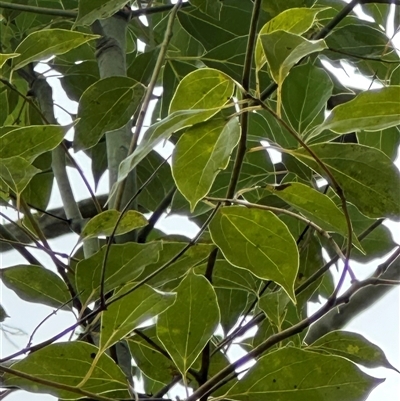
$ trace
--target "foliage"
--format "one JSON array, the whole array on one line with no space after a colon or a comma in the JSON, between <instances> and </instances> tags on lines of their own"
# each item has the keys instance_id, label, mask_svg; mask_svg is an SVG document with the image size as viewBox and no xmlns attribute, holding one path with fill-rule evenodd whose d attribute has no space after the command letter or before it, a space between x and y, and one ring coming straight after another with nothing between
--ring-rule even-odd
<instances>
[{"instance_id":1,"label":"foliage","mask_svg":"<svg viewBox=\"0 0 400 401\"><path fill-rule=\"evenodd\" d=\"M167 0L132 2L132 10L126 1L26 0L1 2L0 151L0 194L3 205L18 211L19 221L1 225L0 241L21 253L28 263L0 269L2 282L22 299L77 314L77 323L54 337L1 360L2 386L50 394L62 399L116 400L137 398L132 378L141 379L145 392L139 399L161 399L178 382L186 387L186 400L364 400L381 381L361 371L358 365L393 369L381 350L363 337L330 325L327 335L308 341L307 329L334 308L352 302L353 295L364 296L362 305L353 315L370 306L370 287L398 284L400 252L383 223L384 219L400 220L399 172L394 163L400 141L400 58L383 29L392 2L352 1L348 6L338 0L192 0L174 5ZM80 236L72 255L54 253L46 235L57 214L49 209L50 194L58 187L66 214L61 219ZM35 67L43 61L51 73L57 72L66 95L80 103L72 124L61 128L54 116L51 87ZM165 212L184 215L202 227L194 238L169 235L154 227ZM349 63L357 73L380 85L360 92L344 86L325 66ZM66 166L76 168L92 196L89 213L75 200ZM359 282L351 269L351 257L366 262L394 251L371 277ZM247 353L233 363L227 359L228 346L256 324L259 332L242 344ZM94 193L102 175L108 172L111 190L106 205ZM91 159L91 171L81 171L74 157L81 150ZM51 256L52 265L44 266L30 253L30 245ZM154 150L167 140L175 145L168 162ZM375 22L361 21L352 10L359 2ZM311 316L306 316L307 302L324 299L321 308ZM341 278L335 285L329 268L340 260ZM252 359L255 363L241 380L236 373ZM272 162L269 149L279 150L283 162ZM78 330L72 341L56 342L62 335ZM28 355L10 366L5 362L29 351ZM352 285L342 294L344 277L351 277ZM65 138L71 127L74 133L73 142ZM0 323L8 316L0 305ZM155 96L155 86L163 87L161 96ZM92 173L95 189L85 178ZM323 248L332 260L324 263ZM152 123L144 130L145 116Z\"/></svg>"}]
</instances>

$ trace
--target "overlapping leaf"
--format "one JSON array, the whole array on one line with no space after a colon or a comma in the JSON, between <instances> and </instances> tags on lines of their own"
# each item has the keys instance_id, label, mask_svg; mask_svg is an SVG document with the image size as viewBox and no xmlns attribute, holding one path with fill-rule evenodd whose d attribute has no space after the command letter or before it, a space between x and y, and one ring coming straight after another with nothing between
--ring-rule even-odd
<instances>
[{"instance_id":1,"label":"overlapping leaf","mask_svg":"<svg viewBox=\"0 0 400 401\"><path fill-rule=\"evenodd\" d=\"M126 5L126 1L120 0L119 1L111 0L106 1L102 0L93 0L89 1L79 1L78 16L75 25L91 25L95 21L100 19L104 19L113 15L122 8Z\"/></svg>"}]
</instances>

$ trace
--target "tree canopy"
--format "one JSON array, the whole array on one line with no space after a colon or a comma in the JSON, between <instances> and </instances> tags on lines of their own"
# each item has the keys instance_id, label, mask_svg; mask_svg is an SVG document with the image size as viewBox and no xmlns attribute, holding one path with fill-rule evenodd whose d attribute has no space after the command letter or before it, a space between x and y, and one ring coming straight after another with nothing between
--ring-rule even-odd
<instances>
[{"instance_id":1,"label":"tree canopy","mask_svg":"<svg viewBox=\"0 0 400 401\"><path fill-rule=\"evenodd\" d=\"M53 395L61 400L155 400L175 398L174 386L180 383L185 389L184 401L211 400L256 401L361 401L383 381L360 370L360 366L393 368L381 349L361 335L344 330L343 325L400 282L400 250L383 221L400 219L400 173L395 164L400 141L400 53L386 31L387 23L399 31L399 1L280 0L137 0L132 2L112 0L0 0L0 149L1 251L16 250L27 262L1 268L0 280L23 300L75 314L76 323L43 342L35 343L33 332L27 347L0 359L0 375L5 397L17 389ZM79 103L69 125L60 125L55 116L52 88L45 78L56 75L69 99ZM200 227L194 238L166 233L155 226L165 214L185 216ZM362 90L341 82L331 68L352 68L354 76L369 80L370 86ZM67 233L76 233L76 246L71 254L53 251L51 239ZM372 276L361 280L352 269L353 261L365 263L384 257ZM72 189L70 169L78 172L89 197L81 202ZM227 357L231 345L239 342L245 355L233 361ZM91 171L81 168L76 157L82 151L91 159ZM98 184L105 173L109 177L109 194L98 194ZM53 210L48 203L53 192L58 193L64 207ZM32 248L51 257L49 265L40 262ZM170 157L159 150L167 141L174 146ZM307 315L307 304L321 301L318 311ZM0 306L0 322L6 318L7 304ZM240 338L255 326L258 330L244 341ZM371 18L364 20L355 11L356 6ZM134 380L141 382L144 392L135 389ZM339 279L335 281L331 269L339 269Z\"/></svg>"}]
</instances>

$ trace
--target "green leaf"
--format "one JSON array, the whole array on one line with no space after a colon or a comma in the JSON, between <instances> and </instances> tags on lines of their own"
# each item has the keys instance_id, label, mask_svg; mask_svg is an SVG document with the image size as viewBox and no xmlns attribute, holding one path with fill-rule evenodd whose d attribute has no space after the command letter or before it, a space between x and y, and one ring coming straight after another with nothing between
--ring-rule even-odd
<instances>
[{"instance_id":1,"label":"green leaf","mask_svg":"<svg viewBox=\"0 0 400 401\"><path fill-rule=\"evenodd\" d=\"M397 369L392 366L387 359L383 351L376 345L367 340L365 337L357 333L345 331L333 331L320 338L310 345L309 350L314 351L328 353L328 354L341 356L368 368L372 368L383 367L394 370L400 373Z\"/></svg>"},{"instance_id":2,"label":"green leaf","mask_svg":"<svg viewBox=\"0 0 400 401\"><path fill-rule=\"evenodd\" d=\"M190 2L193 6L197 7L200 11L209 16L216 19L217 20L219 20L221 8L222 8L222 2L219 0L190 0Z\"/></svg>"},{"instance_id":3,"label":"green leaf","mask_svg":"<svg viewBox=\"0 0 400 401\"><path fill-rule=\"evenodd\" d=\"M22 197L27 204L33 205L39 209L46 210L49 203L52 191L54 180L54 175L52 171L44 173L42 172L32 177L32 178L22 193Z\"/></svg>"},{"instance_id":4,"label":"green leaf","mask_svg":"<svg viewBox=\"0 0 400 401\"><path fill-rule=\"evenodd\" d=\"M234 88L234 83L230 77L217 70L208 68L203 68L194 71L185 76L180 82L172 99L170 106L169 113L173 113L177 111L199 109L209 109L222 108L230 99L233 94Z\"/></svg>"},{"instance_id":5,"label":"green leaf","mask_svg":"<svg viewBox=\"0 0 400 401\"><path fill-rule=\"evenodd\" d=\"M220 313L215 293L211 285L205 277L189 272L176 290L177 294L176 303L165 312L159 316L157 323L157 335L179 370L184 376L195 361L214 333L220 321Z\"/></svg>"},{"instance_id":6,"label":"green leaf","mask_svg":"<svg viewBox=\"0 0 400 401\"><path fill-rule=\"evenodd\" d=\"M387 155L391 160L395 160L398 152L398 148L400 143L400 128L397 126L374 132L370 132L362 131L357 133L358 142L363 145L379 149Z\"/></svg>"},{"instance_id":7,"label":"green leaf","mask_svg":"<svg viewBox=\"0 0 400 401\"><path fill-rule=\"evenodd\" d=\"M296 348L286 347L270 353L260 358L241 380L229 389L225 397L231 400L246 401L254 400L261 401L275 399L281 401L321 401L352 401L365 398L370 391L383 381L383 379L376 379L360 371L352 362L340 357L323 355Z\"/></svg>"},{"instance_id":8,"label":"green leaf","mask_svg":"<svg viewBox=\"0 0 400 401\"><path fill-rule=\"evenodd\" d=\"M157 261L162 245L159 241L146 244L138 244L134 243L120 244L112 244L109 251L108 260L105 272L105 293L136 279L142 272L145 266ZM101 274L106 246L103 246L100 251L87 259L82 260L77 264L76 277L76 285L79 293L82 292L81 299L83 303L93 302L99 295Z\"/></svg>"},{"instance_id":9,"label":"green leaf","mask_svg":"<svg viewBox=\"0 0 400 401\"><path fill-rule=\"evenodd\" d=\"M97 144L105 132L115 130L120 128L127 124L139 105L144 93L144 89L142 85L136 81L130 78L121 76L114 76L102 79L96 82L85 91L80 99L77 116L79 120L76 126L74 141L74 147L76 151L89 148Z\"/></svg>"},{"instance_id":10,"label":"green leaf","mask_svg":"<svg viewBox=\"0 0 400 401\"><path fill-rule=\"evenodd\" d=\"M399 171L389 158L379 150L356 144L325 143L309 146L329 169L342 189L347 200L355 205L365 215L372 218L386 217L399 218L400 214L400 205L398 195L398 185L400 178ZM324 173L307 151L299 149L289 152L294 156L320 174L325 177Z\"/></svg>"},{"instance_id":11,"label":"green leaf","mask_svg":"<svg viewBox=\"0 0 400 401\"><path fill-rule=\"evenodd\" d=\"M180 138L173 152L172 171L174 179L179 190L191 204L191 210L193 211L198 202L209 192L216 177L220 170L226 169L229 163L231 153L237 144L240 137L240 132L237 119L232 118L228 121L221 119L214 119L188 129ZM190 168L190 174L187 173Z\"/></svg>"},{"instance_id":12,"label":"green leaf","mask_svg":"<svg viewBox=\"0 0 400 401\"><path fill-rule=\"evenodd\" d=\"M58 275L47 269L41 266L33 265L17 265L0 270L0 276L5 286L12 290L22 299L28 302L40 303L52 307L59 308L64 304L71 300L71 296L66 285ZM70 306L64 305L63 310L69 310Z\"/></svg>"},{"instance_id":13,"label":"green leaf","mask_svg":"<svg viewBox=\"0 0 400 401\"><path fill-rule=\"evenodd\" d=\"M80 239L102 236L109 236L111 235L118 220L122 212L115 210L107 210L93 217L84 227L80 235ZM147 219L139 212L132 210L128 210L119 222L115 235L121 235L129 232L137 228L142 227L148 224Z\"/></svg>"},{"instance_id":14,"label":"green leaf","mask_svg":"<svg viewBox=\"0 0 400 401\"><path fill-rule=\"evenodd\" d=\"M26 187L34 175L40 172L40 170L31 165L28 161L18 156L17 156L1 160L0 177L0 182L2 181L13 191L17 194L20 194Z\"/></svg>"},{"instance_id":15,"label":"green leaf","mask_svg":"<svg viewBox=\"0 0 400 401\"><path fill-rule=\"evenodd\" d=\"M75 25L90 25L97 20L104 19L110 17L123 8L128 2L121 0L110 0L106 1L102 0L91 0L89 1L79 1L78 16Z\"/></svg>"},{"instance_id":16,"label":"green leaf","mask_svg":"<svg viewBox=\"0 0 400 401\"><path fill-rule=\"evenodd\" d=\"M10 317L6 312L3 306L0 303L0 323L1 323L8 317Z\"/></svg>"},{"instance_id":17,"label":"green leaf","mask_svg":"<svg viewBox=\"0 0 400 401\"><path fill-rule=\"evenodd\" d=\"M60 144L64 137L64 128L58 125L46 125L44 126L28 126L15 129L9 132L1 138L0 158L8 158L16 156L20 156L28 161L32 161L41 154L53 149Z\"/></svg>"},{"instance_id":18,"label":"green leaf","mask_svg":"<svg viewBox=\"0 0 400 401\"><path fill-rule=\"evenodd\" d=\"M282 105L289 122L297 133L303 134L309 130L309 127L317 117L322 109L324 109L326 104L332 93L333 84L329 76L323 69L318 68L309 62L292 69L289 75L282 84Z\"/></svg>"},{"instance_id":19,"label":"green leaf","mask_svg":"<svg viewBox=\"0 0 400 401\"><path fill-rule=\"evenodd\" d=\"M64 342L51 344L31 354L12 365L13 369L31 376L70 386L77 386L86 375L99 349L94 345L78 341ZM100 395L122 399L129 398L125 375L115 362L107 354L102 354L89 378L81 389ZM47 386L11 375L5 373L3 384L9 386L17 386L22 389L35 393L48 393L58 398L69 399L76 399L81 396L68 391Z\"/></svg>"},{"instance_id":20,"label":"green leaf","mask_svg":"<svg viewBox=\"0 0 400 401\"><path fill-rule=\"evenodd\" d=\"M108 348L125 337L129 333L147 320L155 317L172 305L175 301L175 294L169 293L161 293L157 292L150 287L146 285L137 289L120 300L112 304L102 313L100 343L100 349L104 350ZM117 296L122 294L129 290L131 286L127 285L114 295Z\"/></svg>"},{"instance_id":21,"label":"green leaf","mask_svg":"<svg viewBox=\"0 0 400 401\"><path fill-rule=\"evenodd\" d=\"M0 68L3 67L3 66L6 62L8 60L19 56L21 54L16 53L4 54L0 53Z\"/></svg>"},{"instance_id":22,"label":"green leaf","mask_svg":"<svg viewBox=\"0 0 400 401\"><path fill-rule=\"evenodd\" d=\"M54 28L52 29L44 29L32 32L19 44L15 50L15 53L19 53L21 55L13 60L13 69L16 70L25 66L32 62L43 60L52 56L63 54L89 41L100 38L96 35L95 35L62 29Z\"/></svg>"},{"instance_id":23,"label":"green leaf","mask_svg":"<svg viewBox=\"0 0 400 401\"><path fill-rule=\"evenodd\" d=\"M318 52L326 48L324 40L310 41L298 35L280 30L268 34L264 34L259 37L261 42L265 58L263 57L256 59L257 70L259 70L265 65L265 59L269 66L269 70L275 82L280 86L289 73L290 69L300 60L304 57L315 52Z\"/></svg>"},{"instance_id":24,"label":"green leaf","mask_svg":"<svg viewBox=\"0 0 400 401\"><path fill-rule=\"evenodd\" d=\"M280 329L283 322L287 307L289 303L290 299L284 291L280 290L279 291L269 292L265 294L259 299L258 304L259 308L263 310L270 321Z\"/></svg>"},{"instance_id":25,"label":"green leaf","mask_svg":"<svg viewBox=\"0 0 400 401\"><path fill-rule=\"evenodd\" d=\"M210 233L213 241L221 250L228 261L234 265L249 270L258 277L265 280L273 280L283 288L295 303L294 282L296 278L299 262L299 257L296 244L294 239L283 222L271 212L257 209L248 209L244 207L234 206L232 207L224 207L219 210L210 225Z\"/></svg>"},{"instance_id":26,"label":"green leaf","mask_svg":"<svg viewBox=\"0 0 400 401\"><path fill-rule=\"evenodd\" d=\"M400 110L398 103L400 96L400 86L389 86L381 88L362 92L352 100L343 104L337 106L333 109L328 117L312 134L312 136L318 135L324 130L331 130L339 134L343 134L355 131L365 130L366 131L376 131L395 126L399 124L400 118Z\"/></svg>"}]
</instances>

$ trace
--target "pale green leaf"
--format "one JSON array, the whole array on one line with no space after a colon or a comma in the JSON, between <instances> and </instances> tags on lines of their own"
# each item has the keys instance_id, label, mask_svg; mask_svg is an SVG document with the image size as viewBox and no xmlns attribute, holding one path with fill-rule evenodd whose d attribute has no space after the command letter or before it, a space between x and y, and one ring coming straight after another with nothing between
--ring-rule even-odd
<instances>
[{"instance_id":1,"label":"pale green leaf","mask_svg":"<svg viewBox=\"0 0 400 401\"><path fill-rule=\"evenodd\" d=\"M129 243L125 244L112 244L109 251L108 260L105 272L105 292L115 289L137 278L142 272L145 266L157 261L162 247L161 242L153 242L146 244ZM106 246L103 246L101 250L90 257L79 262L77 266L76 275L76 285L79 293L82 293L80 297L83 303L95 301L99 295L101 274Z\"/></svg>"},{"instance_id":2,"label":"pale green leaf","mask_svg":"<svg viewBox=\"0 0 400 401\"><path fill-rule=\"evenodd\" d=\"M400 215L400 207L398 187L400 180L400 173L391 160L382 152L376 149L356 144L325 143L310 146L323 163L327 166L344 192L346 199L355 205L362 213L371 218L388 217L398 219ZM324 173L307 151L303 149L289 151L295 157L326 178Z\"/></svg>"},{"instance_id":3,"label":"pale green leaf","mask_svg":"<svg viewBox=\"0 0 400 401\"><path fill-rule=\"evenodd\" d=\"M118 129L128 123L141 101L144 93L144 87L139 83L131 78L120 76L106 77L96 82L85 91L80 99L77 116L79 120L75 130L74 145L75 150L80 150L92 147L99 141L105 132Z\"/></svg>"},{"instance_id":4,"label":"pale green leaf","mask_svg":"<svg viewBox=\"0 0 400 401\"><path fill-rule=\"evenodd\" d=\"M240 132L238 122L235 118L228 121L221 119L214 119L202 124L198 124L193 127L188 129L180 138L174 150L172 158L172 173L179 191L184 195L191 205L191 210L193 211L198 202L208 193L219 171L225 169L229 165L230 156L240 137ZM190 168L190 174L187 173Z\"/></svg>"},{"instance_id":5,"label":"pale green leaf","mask_svg":"<svg viewBox=\"0 0 400 401\"><path fill-rule=\"evenodd\" d=\"M41 266L33 265L16 265L11 267L5 268L0 270L0 277L5 286L14 291L24 301L43 304L52 307L59 308L63 305L63 309L71 309L65 303L71 300L71 296L65 283L58 275L47 269Z\"/></svg>"},{"instance_id":6,"label":"pale green leaf","mask_svg":"<svg viewBox=\"0 0 400 401\"><path fill-rule=\"evenodd\" d=\"M281 285L295 303L294 286L299 264L299 257L295 240L284 223L272 213L268 211L235 206L221 208L215 216L210 225L210 233L214 242L221 250L228 261L238 267L250 270L256 276L262 279L272 280Z\"/></svg>"},{"instance_id":7,"label":"pale green leaf","mask_svg":"<svg viewBox=\"0 0 400 401\"><path fill-rule=\"evenodd\" d=\"M159 316L157 323L157 335L179 370L184 375L195 361L214 333L220 321L220 313L215 293L211 285L205 277L189 272L176 289L177 296L175 304L165 312Z\"/></svg>"},{"instance_id":8,"label":"pale green leaf","mask_svg":"<svg viewBox=\"0 0 400 401\"><path fill-rule=\"evenodd\" d=\"M169 293L163 293L157 292L150 287L146 285L138 288L134 291L118 301L112 304L102 313L100 341L100 347L103 351L108 348L125 337L129 333L147 320L155 317L173 304L176 298L175 294ZM127 285L115 294L116 297L124 293L129 290L131 286Z\"/></svg>"},{"instance_id":9,"label":"pale green leaf","mask_svg":"<svg viewBox=\"0 0 400 401\"><path fill-rule=\"evenodd\" d=\"M0 151L0 158L7 158L15 156L19 156L29 161L33 161L37 156L55 148L56 146L60 144L64 137L64 128L58 125L45 125L43 126L28 126L15 129L9 132L1 138Z\"/></svg>"},{"instance_id":10,"label":"pale green leaf","mask_svg":"<svg viewBox=\"0 0 400 401\"><path fill-rule=\"evenodd\" d=\"M21 68L32 62L45 59L55 55L61 55L89 41L100 38L99 36L80 32L54 28L52 29L42 29L31 33L19 44L15 50L15 53L21 54L13 61L13 69L16 70Z\"/></svg>"},{"instance_id":11,"label":"pale green leaf","mask_svg":"<svg viewBox=\"0 0 400 401\"><path fill-rule=\"evenodd\" d=\"M372 368L383 367L394 370L400 373L397 369L392 366L386 357L382 349L369 341L363 336L357 333L345 331L333 331L320 338L310 345L309 349L312 351L324 352L329 354L336 355L349 359L355 363L362 365L368 368Z\"/></svg>"},{"instance_id":12,"label":"pale green leaf","mask_svg":"<svg viewBox=\"0 0 400 401\"><path fill-rule=\"evenodd\" d=\"M118 220L122 212L115 210L107 210L93 217L84 227L80 235L81 239L102 236L109 236L111 235ZM142 227L148 224L147 219L139 212L132 210L128 210L119 221L115 235L121 235L129 232L137 228Z\"/></svg>"},{"instance_id":13,"label":"pale green leaf","mask_svg":"<svg viewBox=\"0 0 400 401\"><path fill-rule=\"evenodd\" d=\"M287 347L270 353L260 358L257 362L246 374L243 378L230 388L225 396L228 400L247 401L271 401L271 399L282 401L338 401L351 401L364 399L369 392L384 380L371 377L359 370L356 365L346 359L335 356L327 356L297 348Z\"/></svg>"},{"instance_id":14,"label":"pale green leaf","mask_svg":"<svg viewBox=\"0 0 400 401\"><path fill-rule=\"evenodd\" d=\"M78 16L75 25L90 25L97 20L104 19L110 17L123 8L127 3L126 1L122 0L110 0L106 1L102 0L91 0L89 1L79 1Z\"/></svg>"},{"instance_id":15,"label":"pale green leaf","mask_svg":"<svg viewBox=\"0 0 400 401\"><path fill-rule=\"evenodd\" d=\"M0 53L0 68L3 67L3 66L6 62L8 60L19 56L21 54L15 53L4 54Z\"/></svg>"},{"instance_id":16,"label":"pale green leaf","mask_svg":"<svg viewBox=\"0 0 400 401\"><path fill-rule=\"evenodd\" d=\"M71 342L63 342L51 344L32 353L15 363L11 368L34 377L70 386L77 386L87 374L90 367L99 350L96 346L85 342L75 341ZM118 399L125 399L129 398L126 379L125 375L115 362L107 354L102 354L89 378L81 389L97 394ZM25 379L11 375L5 373L3 384L7 386L16 386L29 392L50 394L58 398L69 399L76 399L80 396L69 391L47 386Z\"/></svg>"}]
</instances>

